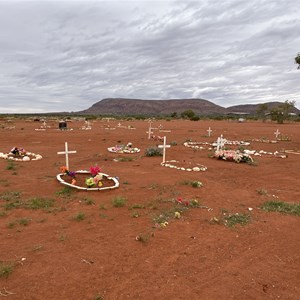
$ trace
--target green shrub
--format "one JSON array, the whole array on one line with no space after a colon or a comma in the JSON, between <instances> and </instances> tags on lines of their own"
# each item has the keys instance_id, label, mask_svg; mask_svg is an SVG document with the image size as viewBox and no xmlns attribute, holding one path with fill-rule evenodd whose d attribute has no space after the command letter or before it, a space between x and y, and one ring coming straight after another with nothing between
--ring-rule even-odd
<instances>
[{"instance_id":1,"label":"green shrub","mask_svg":"<svg viewBox=\"0 0 300 300\"><path fill-rule=\"evenodd\" d=\"M158 156L163 156L162 150L160 148L154 147L156 148L152 147L151 148L147 148L145 152L145 156L149 157Z\"/></svg>"},{"instance_id":2,"label":"green shrub","mask_svg":"<svg viewBox=\"0 0 300 300\"><path fill-rule=\"evenodd\" d=\"M119 197L115 197L112 201L112 205L115 207L121 207L125 206L126 200L127 199L121 196L117 196Z\"/></svg>"},{"instance_id":3,"label":"green shrub","mask_svg":"<svg viewBox=\"0 0 300 300\"><path fill-rule=\"evenodd\" d=\"M39 197L35 197L35 198L30 199L27 203L26 207L30 209L40 209L52 207L54 206L54 199L43 198Z\"/></svg>"},{"instance_id":4,"label":"green shrub","mask_svg":"<svg viewBox=\"0 0 300 300\"><path fill-rule=\"evenodd\" d=\"M300 203L288 203L280 201L266 201L261 207L262 209L269 212L278 212L291 215L300 216Z\"/></svg>"}]
</instances>

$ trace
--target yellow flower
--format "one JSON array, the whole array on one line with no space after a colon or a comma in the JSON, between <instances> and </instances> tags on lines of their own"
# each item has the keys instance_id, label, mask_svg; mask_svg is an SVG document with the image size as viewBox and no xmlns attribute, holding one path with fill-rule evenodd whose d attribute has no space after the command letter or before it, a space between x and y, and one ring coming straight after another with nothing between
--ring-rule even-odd
<instances>
[{"instance_id":1,"label":"yellow flower","mask_svg":"<svg viewBox=\"0 0 300 300\"><path fill-rule=\"evenodd\" d=\"M174 217L178 219L182 216L181 215L180 212L175 211L177 212L174 213Z\"/></svg>"}]
</instances>

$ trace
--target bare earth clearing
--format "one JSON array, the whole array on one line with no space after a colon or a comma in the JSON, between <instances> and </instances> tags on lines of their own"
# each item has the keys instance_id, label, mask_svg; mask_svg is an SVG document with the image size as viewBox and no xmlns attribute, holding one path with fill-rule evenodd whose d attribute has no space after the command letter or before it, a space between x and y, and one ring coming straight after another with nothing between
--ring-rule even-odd
<instances>
[{"instance_id":1,"label":"bare earth clearing","mask_svg":"<svg viewBox=\"0 0 300 300\"><path fill-rule=\"evenodd\" d=\"M177 145L167 149L166 160L175 160L203 164L209 168L204 172L186 172L160 166L163 157L144 157L145 149L163 143L147 139L148 123L143 121L125 121L121 124L137 128L132 130L117 127L118 121L103 122L98 120L92 123L92 130L79 130L84 122L71 122L67 124L73 131L58 131L56 122L47 122L53 126L45 131L35 131L42 123L24 121L15 121L13 130L0 129L0 151L5 153L15 146L42 155L42 160L26 162L14 162L15 168L8 170L8 160L0 159L0 195L13 195L7 192L20 192L20 201L25 203L30 199L38 197L55 199L54 207L36 210L23 207L5 209L6 200L0 200L0 262L15 264L7 278L0 277L0 297L6 294L8 299L300 299L299 217L264 211L258 207L266 200L279 200L287 202L300 202L300 155L291 154L285 159L267 156L255 157L256 165L240 164L210 158L208 150L193 150L182 145L188 139L199 142L214 142L221 133L229 140L250 140L264 137L274 140L276 128L286 136L290 137L291 141L280 141L276 144L252 142L249 148L268 151L285 150L300 150L300 123L282 124L254 122L239 123L226 121L155 121L152 126L157 127L161 124L172 132L160 133L155 129L154 135L167 135L167 144L176 141ZM70 149L78 152L69 156L71 170L89 170L90 166L98 164L105 174L119 177L120 187L110 191L92 192L73 190L70 196L62 192L65 187L55 179L65 161L64 155L57 155L57 151L63 151L66 140ZM196 199L202 207L187 209L179 219L170 218L166 227L154 227L158 216L177 206L174 202L179 197L187 200ZM220 220L225 212L251 214L250 224L230 228L213 220ZM116 154L108 152L106 148L129 142L142 150L136 154ZM115 207L111 202L117 197L126 197L125 207ZM203 187L197 188L183 184L183 181L202 181ZM132 157L133 161L113 161L119 157ZM210 127L213 131L212 136L208 138L206 130ZM108 125L117 129L113 130L104 129Z\"/></svg>"}]
</instances>

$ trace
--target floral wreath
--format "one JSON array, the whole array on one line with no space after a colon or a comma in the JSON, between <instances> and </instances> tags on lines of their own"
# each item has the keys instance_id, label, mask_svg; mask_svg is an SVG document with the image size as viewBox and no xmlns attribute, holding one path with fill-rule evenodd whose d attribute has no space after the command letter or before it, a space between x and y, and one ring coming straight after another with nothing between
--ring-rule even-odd
<instances>
[{"instance_id":1,"label":"floral wreath","mask_svg":"<svg viewBox=\"0 0 300 300\"><path fill-rule=\"evenodd\" d=\"M102 173L101 174L101 169L97 166L91 166L89 171L86 170L70 171L66 168L68 167L63 166L62 168L61 166L61 173L57 175L57 180L61 183L70 187L82 190L95 191L95 190L99 191L100 190L108 190L113 189L119 187L119 182L117 178L109 176L109 175ZM79 186L77 185L76 176L78 174L88 174L92 175L90 176L85 179L85 183L86 187ZM103 182L102 182L105 178L114 182L114 186L103 187ZM66 176L66 175L71 177L71 183L66 182L62 177L62 176Z\"/></svg>"},{"instance_id":2,"label":"floral wreath","mask_svg":"<svg viewBox=\"0 0 300 300\"><path fill-rule=\"evenodd\" d=\"M36 154L31 152L27 152L24 148L13 147L10 151L9 153L4 153L0 152L0 158L16 161L25 161L38 160L42 159L42 156L40 154Z\"/></svg>"},{"instance_id":3,"label":"floral wreath","mask_svg":"<svg viewBox=\"0 0 300 300\"><path fill-rule=\"evenodd\" d=\"M179 170L186 171L195 171L193 172L206 171L207 169L207 167L203 165L199 164L196 164L196 166L188 168L180 167L175 164L181 162L174 160L169 160L171 161L166 161L161 163L161 166L172 168Z\"/></svg>"}]
</instances>

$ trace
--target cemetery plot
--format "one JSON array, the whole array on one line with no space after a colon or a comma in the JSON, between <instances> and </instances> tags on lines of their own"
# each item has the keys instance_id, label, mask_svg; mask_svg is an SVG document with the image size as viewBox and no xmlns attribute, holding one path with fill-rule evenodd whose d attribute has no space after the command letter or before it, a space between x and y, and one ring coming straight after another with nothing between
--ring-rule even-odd
<instances>
[{"instance_id":1,"label":"cemetery plot","mask_svg":"<svg viewBox=\"0 0 300 300\"><path fill-rule=\"evenodd\" d=\"M119 183L117 179L99 171L96 174L86 170L78 170L74 172L71 172L63 168L61 173L57 175L57 180L61 183L72 188L75 188L79 190L94 191L111 190L119 187Z\"/></svg>"},{"instance_id":2,"label":"cemetery plot","mask_svg":"<svg viewBox=\"0 0 300 300\"><path fill-rule=\"evenodd\" d=\"M84 170L70 171L69 164L69 154L74 154L78 151L68 151L68 142L65 142L65 151L57 152L57 154L64 154L65 156L66 162L65 166L61 167L61 173L57 175L57 179L60 183L73 188L81 190L94 191L108 190L113 189L119 187L119 181L115 178L101 172L101 170L98 166L90 167L90 171Z\"/></svg>"},{"instance_id":3,"label":"cemetery plot","mask_svg":"<svg viewBox=\"0 0 300 300\"><path fill-rule=\"evenodd\" d=\"M117 146L107 148L108 151L114 153L119 153L130 154L139 153L140 151L140 149L136 147L133 147L132 143L128 143L125 145L115 145Z\"/></svg>"},{"instance_id":4,"label":"cemetery plot","mask_svg":"<svg viewBox=\"0 0 300 300\"><path fill-rule=\"evenodd\" d=\"M42 159L42 156L39 154L34 154L36 153L26 151L24 148L19 147L15 147L11 149L9 153L4 153L0 152L0 158L1 158L14 161L22 161L24 162L29 161L33 161Z\"/></svg>"}]
</instances>

